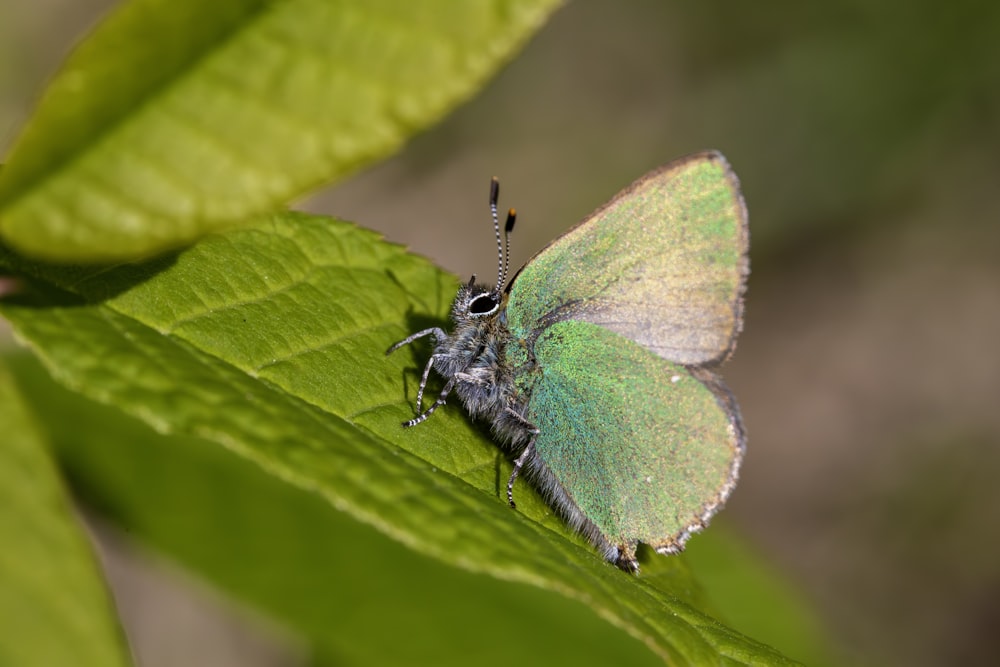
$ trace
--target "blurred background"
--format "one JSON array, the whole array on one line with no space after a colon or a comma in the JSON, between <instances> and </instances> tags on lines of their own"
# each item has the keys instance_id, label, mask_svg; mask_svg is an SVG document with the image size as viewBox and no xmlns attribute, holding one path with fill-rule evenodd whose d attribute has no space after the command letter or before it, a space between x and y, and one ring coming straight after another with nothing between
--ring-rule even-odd
<instances>
[{"instance_id":1,"label":"blurred background","mask_svg":"<svg viewBox=\"0 0 1000 667\"><path fill-rule=\"evenodd\" d=\"M846 660L887 665L993 664L1000 613L1000 208L1000 4L966 0L948 3L898 0L746 3L638 0L627 4L581 0L568 4L484 92L390 160L300 204L304 208L356 221L466 277L495 271L495 249L486 204L490 176L502 179L501 206L519 209L512 257L516 266L644 172L684 154L711 147L724 151L741 178L751 217L752 267L745 331L724 375L740 400L750 438L743 478L722 516L795 584L818 610ZM164 564L133 556L134 549L111 534L106 558L127 625L145 665L295 664L298 650L276 630ZM112 4L109 0L38 0L0 5L0 150L5 152L42 88L68 50ZM213 635L218 655L206 662L204 632ZM185 644L197 646L197 658L183 653Z\"/></svg>"}]
</instances>

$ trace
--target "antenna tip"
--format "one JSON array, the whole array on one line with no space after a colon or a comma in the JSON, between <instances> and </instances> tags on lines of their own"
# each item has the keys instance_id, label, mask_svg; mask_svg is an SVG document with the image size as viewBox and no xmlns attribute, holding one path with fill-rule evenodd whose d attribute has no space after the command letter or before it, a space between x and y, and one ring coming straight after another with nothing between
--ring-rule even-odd
<instances>
[{"instance_id":1,"label":"antenna tip","mask_svg":"<svg viewBox=\"0 0 1000 667\"><path fill-rule=\"evenodd\" d=\"M507 234L511 233L515 223L516 219L516 210L512 207L508 212L506 221L505 226L505 233Z\"/></svg>"},{"instance_id":2,"label":"antenna tip","mask_svg":"<svg viewBox=\"0 0 1000 667\"><path fill-rule=\"evenodd\" d=\"M490 202L491 206L495 206L498 200L499 192L499 181L495 176L491 178L490 193Z\"/></svg>"}]
</instances>

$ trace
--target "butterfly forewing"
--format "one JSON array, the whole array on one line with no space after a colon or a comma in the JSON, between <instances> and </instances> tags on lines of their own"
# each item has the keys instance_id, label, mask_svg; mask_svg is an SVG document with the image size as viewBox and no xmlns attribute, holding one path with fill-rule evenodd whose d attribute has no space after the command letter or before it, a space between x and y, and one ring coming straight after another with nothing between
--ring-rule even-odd
<instances>
[{"instance_id":1,"label":"butterfly forewing","mask_svg":"<svg viewBox=\"0 0 1000 667\"><path fill-rule=\"evenodd\" d=\"M708 152L684 158L640 179L576 227L554 241L527 264L512 283L507 311L511 333L529 341L548 325L561 320L581 320L600 325L633 340L663 358L687 365L713 364L726 359L741 326L743 290L748 269L748 236L746 214L737 179L720 153Z\"/></svg>"}]
</instances>

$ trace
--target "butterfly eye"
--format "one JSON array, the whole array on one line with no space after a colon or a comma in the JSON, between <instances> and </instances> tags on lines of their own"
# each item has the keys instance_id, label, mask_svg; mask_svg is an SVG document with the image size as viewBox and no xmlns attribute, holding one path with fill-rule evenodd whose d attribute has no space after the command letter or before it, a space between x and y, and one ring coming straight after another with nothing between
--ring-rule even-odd
<instances>
[{"instance_id":1,"label":"butterfly eye","mask_svg":"<svg viewBox=\"0 0 1000 667\"><path fill-rule=\"evenodd\" d=\"M470 316L477 317L492 314L498 309L499 301L492 292L479 295L473 298L469 303L468 311Z\"/></svg>"}]
</instances>

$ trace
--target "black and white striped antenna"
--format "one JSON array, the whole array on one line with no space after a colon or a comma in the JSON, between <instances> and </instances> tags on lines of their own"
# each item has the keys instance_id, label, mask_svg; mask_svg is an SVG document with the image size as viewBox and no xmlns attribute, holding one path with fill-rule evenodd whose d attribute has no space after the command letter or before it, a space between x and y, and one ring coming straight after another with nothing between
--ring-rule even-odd
<instances>
[{"instance_id":1,"label":"black and white striped antenna","mask_svg":"<svg viewBox=\"0 0 1000 667\"><path fill-rule=\"evenodd\" d=\"M503 240L501 236L497 208L499 193L499 182L495 176L491 180L490 195L490 207L498 249L498 276L494 293L498 298L501 292L508 272L509 264L509 238L516 220L516 212L514 208L509 209L504 227Z\"/></svg>"}]
</instances>

